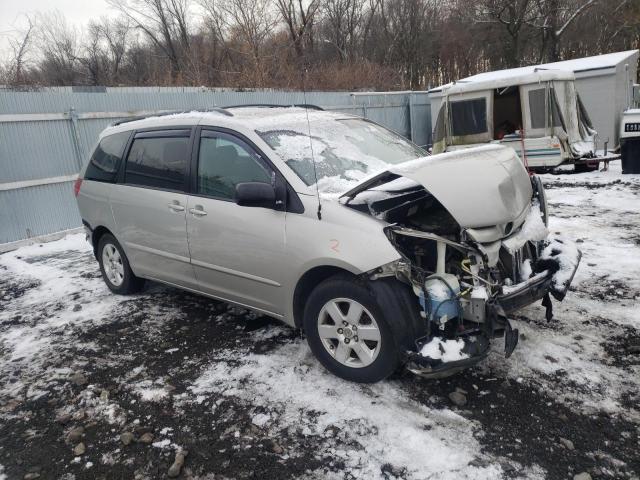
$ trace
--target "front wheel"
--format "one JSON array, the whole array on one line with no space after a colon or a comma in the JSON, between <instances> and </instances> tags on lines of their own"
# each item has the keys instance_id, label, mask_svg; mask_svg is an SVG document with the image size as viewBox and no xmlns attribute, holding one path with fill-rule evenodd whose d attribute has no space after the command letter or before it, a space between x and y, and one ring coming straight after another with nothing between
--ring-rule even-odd
<instances>
[{"instance_id":1,"label":"front wheel","mask_svg":"<svg viewBox=\"0 0 640 480\"><path fill-rule=\"evenodd\" d=\"M126 294L133 293L140 290L144 284L144 280L136 277L131 269L127 258L119 242L111 234L105 234L100 238L97 255L103 279L111 291L120 294Z\"/></svg>"},{"instance_id":2,"label":"front wheel","mask_svg":"<svg viewBox=\"0 0 640 480\"><path fill-rule=\"evenodd\" d=\"M304 328L310 348L322 365L336 375L346 380L363 383L371 383L379 381L387 377L397 369L401 360L400 349L392 333L390 326L372 292L363 285L346 276L337 276L329 279L319 285L311 294L306 305L304 317Z\"/></svg>"}]
</instances>

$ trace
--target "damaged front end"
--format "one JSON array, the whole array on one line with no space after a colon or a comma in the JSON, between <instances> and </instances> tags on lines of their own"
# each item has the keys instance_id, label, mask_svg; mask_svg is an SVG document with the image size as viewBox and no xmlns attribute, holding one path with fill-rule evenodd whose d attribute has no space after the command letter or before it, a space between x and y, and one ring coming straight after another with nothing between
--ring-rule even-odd
<instances>
[{"instance_id":1,"label":"damaged front end","mask_svg":"<svg viewBox=\"0 0 640 480\"><path fill-rule=\"evenodd\" d=\"M547 228L547 206L542 184L537 177L529 178L525 171L527 203L512 214L503 216L502 221L488 227L464 226L452 213L461 207L447 208L447 198L439 199L413 176L388 175L347 197L345 205L373 215L390 223L385 229L387 237L401 255L402 259L369 272L372 279L392 276L411 287L420 306L423 329L417 333L414 346L407 351L407 369L424 377L435 378L447 376L473 365L487 356L492 337L504 336L506 357L510 356L518 343L518 331L510 326L509 313L542 299L549 321L552 315L550 295L559 301L564 298L580 261L581 253L573 243L557 235L549 235ZM490 204L484 208L496 207Z\"/></svg>"}]
</instances>

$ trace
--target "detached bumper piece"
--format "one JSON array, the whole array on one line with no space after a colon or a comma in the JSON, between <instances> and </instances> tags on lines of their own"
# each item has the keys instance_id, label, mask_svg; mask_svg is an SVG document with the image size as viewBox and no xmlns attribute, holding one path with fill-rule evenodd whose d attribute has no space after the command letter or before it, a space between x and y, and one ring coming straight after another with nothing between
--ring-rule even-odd
<instances>
[{"instance_id":1,"label":"detached bumper piece","mask_svg":"<svg viewBox=\"0 0 640 480\"><path fill-rule=\"evenodd\" d=\"M461 337L456 340L446 340L435 336L428 344L436 342L442 354L442 358L434 358L425 355L427 345L422 346L418 352L411 351L407 352L408 356L408 361L406 368L413 373L424 378L435 379L448 377L474 365L484 359L488 355L489 349L489 339L482 335ZM453 343L459 343L462 342L465 344L459 350L458 355L459 359L446 361L447 349Z\"/></svg>"}]
</instances>

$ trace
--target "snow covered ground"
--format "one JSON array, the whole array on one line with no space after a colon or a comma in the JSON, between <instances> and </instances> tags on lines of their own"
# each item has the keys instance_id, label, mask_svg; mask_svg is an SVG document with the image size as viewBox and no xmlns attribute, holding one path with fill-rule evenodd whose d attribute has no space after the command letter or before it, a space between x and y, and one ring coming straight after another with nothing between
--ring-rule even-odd
<instances>
[{"instance_id":1,"label":"snow covered ground","mask_svg":"<svg viewBox=\"0 0 640 480\"><path fill-rule=\"evenodd\" d=\"M584 256L571 290L562 304L555 303L555 320L548 324L539 304L522 310L514 319L522 335L512 358L504 360L502 341L496 341L488 359L475 368L443 381L426 381L405 373L373 386L349 384L330 375L320 367L297 332L264 317L151 283L142 294L130 297L112 296L102 281L88 245L80 234L0 255L0 478L110 478L165 478L177 452L187 453L181 475L185 478L344 478L427 479L569 478L586 471L594 478L637 478L640 474L639 443L640 413L640 177L621 176L617 162L608 173L544 175L553 216L550 228L578 241Z\"/></svg>"}]
</instances>

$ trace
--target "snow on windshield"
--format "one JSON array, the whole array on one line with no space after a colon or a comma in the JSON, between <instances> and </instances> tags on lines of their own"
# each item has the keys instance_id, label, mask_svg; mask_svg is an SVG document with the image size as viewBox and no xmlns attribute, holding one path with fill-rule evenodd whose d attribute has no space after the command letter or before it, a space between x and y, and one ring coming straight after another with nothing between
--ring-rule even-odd
<instances>
[{"instance_id":1,"label":"snow on windshield","mask_svg":"<svg viewBox=\"0 0 640 480\"><path fill-rule=\"evenodd\" d=\"M386 169L389 165L401 163L424 156L425 152L400 136L373 123L358 118L340 118L316 112L309 112L309 125L305 112L303 112L272 118L266 118L256 126L256 131L265 141L307 185L313 185L318 177L318 189L325 193L340 193L348 189L365 177Z\"/></svg>"}]
</instances>

